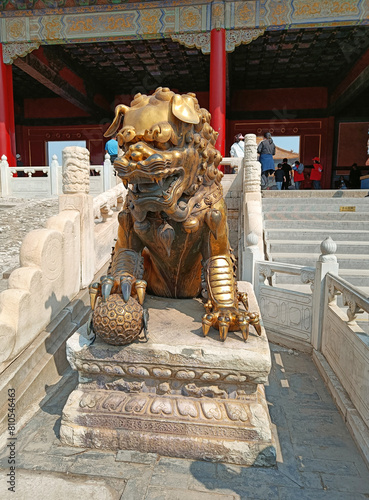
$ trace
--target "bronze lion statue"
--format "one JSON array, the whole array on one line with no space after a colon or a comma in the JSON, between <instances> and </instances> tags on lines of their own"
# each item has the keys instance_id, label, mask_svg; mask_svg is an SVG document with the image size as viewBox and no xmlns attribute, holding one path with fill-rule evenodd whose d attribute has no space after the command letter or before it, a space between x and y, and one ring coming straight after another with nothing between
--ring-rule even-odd
<instances>
[{"instance_id":1,"label":"bronze lion statue","mask_svg":"<svg viewBox=\"0 0 369 500\"><path fill-rule=\"evenodd\" d=\"M136 94L130 106L120 105L116 107L114 121L104 135L108 137L117 134L119 154L113 165L128 191L123 209L119 215L118 237L107 276L89 286L94 306L97 296L104 302L112 295L120 295L125 304L133 299L143 304L146 286L149 293L159 296L175 298L193 298L202 294L205 300L205 313L202 319L203 334L207 335L211 326L219 329L221 339L226 340L228 331L241 330L244 340L248 338L250 323L260 335L259 315L248 312L247 296L237 292L235 274L235 261L229 244L226 207L222 194L221 179L223 175L218 166L223 158L214 145L218 135L211 126L209 112L199 106L195 93L179 95L166 88L159 87L151 96ZM109 342L109 329L114 330L116 321L111 327L106 319L103 338ZM111 343L126 343L116 341L117 334L113 332ZM241 302L246 308L238 308Z\"/></svg>"}]
</instances>

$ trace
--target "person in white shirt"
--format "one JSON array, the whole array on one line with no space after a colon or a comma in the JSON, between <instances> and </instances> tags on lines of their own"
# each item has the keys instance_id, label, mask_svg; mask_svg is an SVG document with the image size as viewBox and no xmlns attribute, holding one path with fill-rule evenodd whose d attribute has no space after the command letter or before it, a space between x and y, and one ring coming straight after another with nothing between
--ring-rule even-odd
<instances>
[{"instance_id":1,"label":"person in white shirt","mask_svg":"<svg viewBox=\"0 0 369 500\"><path fill-rule=\"evenodd\" d=\"M240 133L235 136L234 141L235 141L231 147L230 150L230 156L232 157L243 158L244 156L244 136Z\"/></svg>"}]
</instances>

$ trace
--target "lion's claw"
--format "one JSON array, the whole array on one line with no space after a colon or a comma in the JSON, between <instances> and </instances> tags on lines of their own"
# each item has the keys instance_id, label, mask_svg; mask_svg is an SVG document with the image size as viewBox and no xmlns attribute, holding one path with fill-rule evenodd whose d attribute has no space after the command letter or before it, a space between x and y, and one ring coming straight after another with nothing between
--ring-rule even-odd
<instances>
[{"instance_id":1,"label":"lion's claw","mask_svg":"<svg viewBox=\"0 0 369 500\"><path fill-rule=\"evenodd\" d=\"M202 328L204 336L208 335L211 326L219 329L220 339L225 342L229 331L235 331L240 330L244 341L247 341L249 337L249 331L250 323L255 329L256 333L260 336L262 332L261 331L260 319L258 313L252 313L248 312L248 298L246 293L238 293L237 295L238 301L242 303L245 307L246 311L237 307L225 308L220 308L209 299L204 305L206 312L202 318Z\"/></svg>"},{"instance_id":2,"label":"lion's claw","mask_svg":"<svg viewBox=\"0 0 369 500\"><path fill-rule=\"evenodd\" d=\"M202 322L202 328L204 336L208 336L207 335L213 323L214 315L206 313L207 314L203 315Z\"/></svg>"},{"instance_id":3,"label":"lion's claw","mask_svg":"<svg viewBox=\"0 0 369 500\"><path fill-rule=\"evenodd\" d=\"M135 283L135 287L137 295L138 301L141 304L139 305L143 305L145 297L146 292L147 282L143 280L137 280Z\"/></svg>"},{"instance_id":4,"label":"lion's claw","mask_svg":"<svg viewBox=\"0 0 369 500\"><path fill-rule=\"evenodd\" d=\"M219 331L221 340L224 341L226 340L230 324L231 321L229 317L227 316L220 316L218 317Z\"/></svg>"},{"instance_id":5,"label":"lion's claw","mask_svg":"<svg viewBox=\"0 0 369 500\"><path fill-rule=\"evenodd\" d=\"M89 287L90 301L91 309L94 310L96 302L100 289L100 283L96 282L93 282Z\"/></svg>"},{"instance_id":6,"label":"lion's claw","mask_svg":"<svg viewBox=\"0 0 369 500\"><path fill-rule=\"evenodd\" d=\"M128 274L124 274L120 276L120 286L124 302L128 302L129 299L131 295L132 289L133 277Z\"/></svg>"},{"instance_id":7,"label":"lion's claw","mask_svg":"<svg viewBox=\"0 0 369 500\"><path fill-rule=\"evenodd\" d=\"M244 340L247 341L249 336L249 317L243 315L239 317L239 326Z\"/></svg>"},{"instance_id":8,"label":"lion's claw","mask_svg":"<svg viewBox=\"0 0 369 500\"><path fill-rule=\"evenodd\" d=\"M108 276L104 276L101 280L101 295L104 302L106 301L110 294L114 284L114 277L110 275L106 275Z\"/></svg>"}]
</instances>

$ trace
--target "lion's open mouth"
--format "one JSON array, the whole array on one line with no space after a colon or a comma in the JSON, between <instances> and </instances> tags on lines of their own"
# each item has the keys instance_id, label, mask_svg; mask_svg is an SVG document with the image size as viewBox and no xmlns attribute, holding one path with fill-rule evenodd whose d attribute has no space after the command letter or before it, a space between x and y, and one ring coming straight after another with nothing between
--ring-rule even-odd
<instances>
[{"instance_id":1,"label":"lion's open mouth","mask_svg":"<svg viewBox=\"0 0 369 500\"><path fill-rule=\"evenodd\" d=\"M132 183L132 193L137 196L161 197L165 200L169 199L174 191L176 184L180 180L181 176L179 173L175 173L166 177L156 178L148 182Z\"/></svg>"},{"instance_id":2,"label":"lion's open mouth","mask_svg":"<svg viewBox=\"0 0 369 500\"><path fill-rule=\"evenodd\" d=\"M139 200L156 200L161 199L165 202L169 202L173 199L173 195L182 183L184 176L184 169L181 167L172 167L170 161L157 154L153 154L147 159L135 162L124 157L115 161L114 165L120 177L126 186L128 183L134 199Z\"/></svg>"}]
</instances>

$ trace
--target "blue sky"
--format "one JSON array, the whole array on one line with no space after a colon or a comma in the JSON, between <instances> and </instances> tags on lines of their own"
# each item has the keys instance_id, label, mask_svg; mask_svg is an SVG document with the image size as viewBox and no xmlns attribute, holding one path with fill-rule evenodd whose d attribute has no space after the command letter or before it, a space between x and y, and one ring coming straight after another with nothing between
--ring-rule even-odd
<instances>
[{"instance_id":1,"label":"blue sky","mask_svg":"<svg viewBox=\"0 0 369 500\"><path fill-rule=\"evenodd\" d=\"M297 153L299 153L299 149L300 137L298 136L277 136L273 135L273 140L275 144L279 147L288 151L292 150Z\"/></svg>"}]
</instances>

